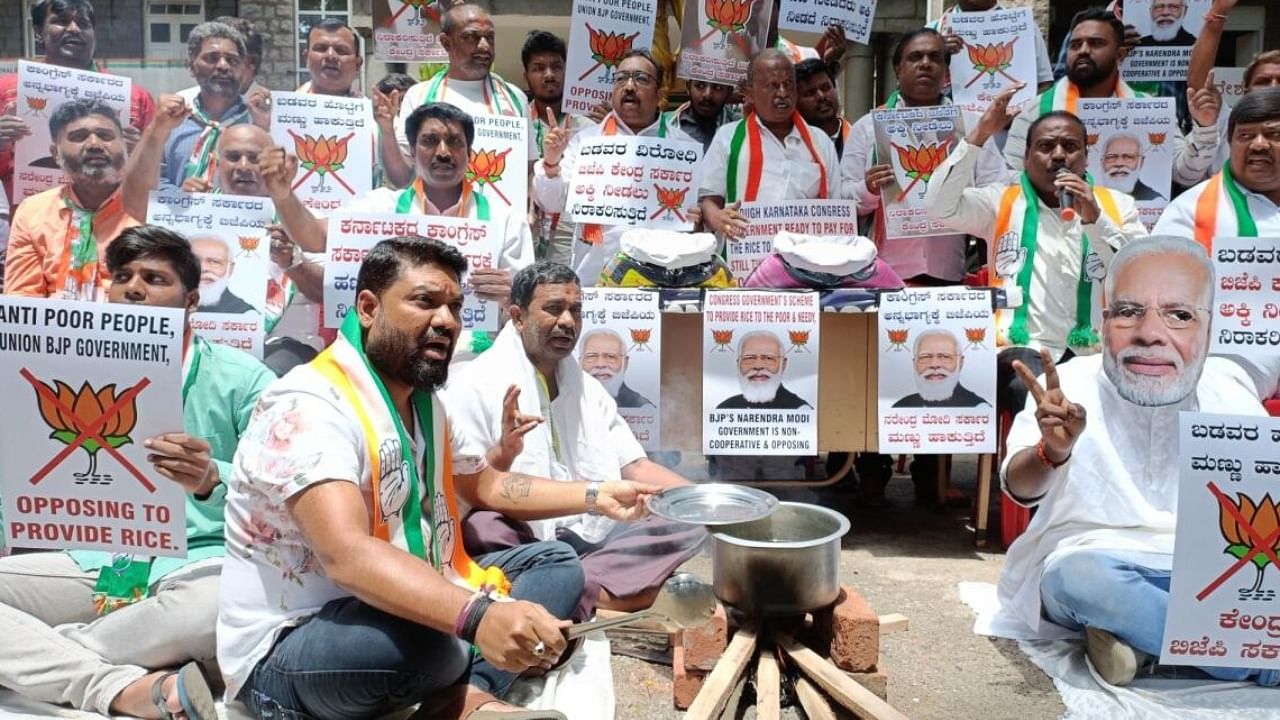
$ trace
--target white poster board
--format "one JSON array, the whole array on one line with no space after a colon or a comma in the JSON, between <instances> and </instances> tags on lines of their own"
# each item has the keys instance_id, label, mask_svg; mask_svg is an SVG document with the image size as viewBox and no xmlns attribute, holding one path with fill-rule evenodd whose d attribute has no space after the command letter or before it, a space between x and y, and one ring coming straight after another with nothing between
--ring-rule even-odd
<instances>
[{"instance_id":1,"label":"white poster board","mask_svg":"<svg viewBox=\"0 0 1280 720\"><path fill-rule=\"evenodd\" d=\"M1023 82L1024 86L1014 94L1009 106L1019 107L1036 96L1036 83L1027 79L1037 78L1036 38L1039 31L1030 7L1021 7L980 12L946 13L941 32L949 31L963 40L964 49L950 58L951 90L954 103L965 111L981 115L999 93L1010 85Z\"/></svg>"},{"instance_id":2,"label":"white poster board","mask_svg":"<svg viewBox=\"0 0 1280 720\"><path fill-rule=\"evenodd\" d=\"M1244 84L1244 67L1214 67L1212 76L1215 86L1222 95L1223 107L1223 115L1229 115L1229 110L1243 97L1247 90Z\"/></svg>"},{"instance_id":3,"label":"white poster board","mask_svg":"<svg viewBox=\"0 0 1280 720\"><path fill-rule=\"evenodd\" d=\"M774 0L704 0L685 2L682 29L682 35L677 73L679 77L737 86L745 78L747 68L752 58L765 47Z\"/></svg>"},{"instance_id":4,"label":"white poster board","mask_svg":"<svg viewBox=\"0 0 1280 720\"><path fill-rule=\"evenodd\" d=\"M711 455L811 455L817 453L818 354L820 314L818 293L729 290L707 290L703 316L703 453Z\"/></svg>"},{"instance_id":5,"label":"white poster board","mask_svg":"<svg viewBox=\"0 0 1280 720\"><path fill-rule=\"evenodd\" d=\"M771 253L774 236L783 231L800 234L830 237L846 237L858 235L856 210L849 202L841 200L796 200L779 203L742 203L739 213L748 223L747 232L741 240L727 242L727 258L733 277L741 281L749 277Z\"/></svg>"},{"instance_id":6,"label":"white poster board","mask_svg":"<svg viewBox=\"0 0 1280 720\"><path fill-rule=\"evenodd\" d=\"M631 50L651 47L659 0L573 0L562 107L565 113L587 116L601 103L609 103L612 93L614 69Z\"/></svg>"},{"instance_id":7,"label":"white poster board","mask_svg":"<svg viewBox=\"0 0 1280 720\"><path fill-rule=\"evenodd\" d=\"M62 183L63 173L50 151L52 141L48 122L57 109L70 100L93 99L102 101L118 113L121 126L128 126L130 120L131 82L130 78L25 61L18 61L17 112L31 132L15 144L13 200L15 205L26 198Z\"/></svg>"},{"instance_id":8,"label":"white poster board","mask_svg":"<svg viewBox=\"0 0 1280 720\"><path fill-rule=\"evenodd\" d=\"M1217 281L1212 312L1211 352L1248 357L1280 354L1280 264L1280 238L1268 238L1214 237L1211 258L1214 263Z\"/></svg>"},{"instance_id":9,"label":"white poster board","mask_svg":"<svg viewBox=\"0 0 1280 720\"><path fill-rule=\"evenodd\" d=\"M200 306L191 319L191 326L208 341L241 349L259 358L263 357L265 328L263 315L269 282L270 238L267 227L274 219L274 205L265 197L196 193L169 190L151 192L146 221L174 230L187 237L201 263Z\"/></svg>"},{"instance_id":10,"label":"white poster board","mask_svg":"<svg viewBox=\"0 0 1280 720\"><path fill-rule=\"evenodd\" d=\"M879 448L882 453L939 454L995 453L998 434L996 407L996 331L990 291L960 287L935 288L915 288L881 295L879 310Z\"/></svg>"},{"instance_id":11,"label":"white poster board","mask_svg":"<svg viewBox=\"0 0 1280 720\"><path fill-rule=\"evenodd\" d=\"M1203 26L1205 14L1211 11L1212 0L1124 0L1123 23L1134 26L1140 36L1139 46L1131 49L1121 66L1121 76L1128 81L1186 80L1192 48Z\"/></svg>"},{"instance_id":12,"label":"white poster board","mask_svg":"<svg viewBox=\"0 0 1280 720\"><path fill-rule=\"evenodd\" d=\"M376 61L397 62L447 61L448 55L440 42L442 13L448 5L442 0L372 0L372 13L375 55Z\"/></svg>"},{"instance_id":13,"label":"white poster board","mask_svg":"<svg viewBox=\"0 0 1280 720\"><path fill-rule=\"evenodd\" d=\"M325 267L323 321L326 328L338 328L355 302L357 280L361 264L370 249L384 239L413 235L434 239L458 248L472 269L497 269L503 242L500 232L501 225L473 219L433 215L407 215L340 210L329 217L327 256ZM495 302L481 300L474 292L468 277L463 280L464 304L461 317L464 330L498 330L499 305Z\"/></svg>"},{"instance_id":14,"label":"white poster board","mask_svg":"<svg viewBox=\"0 0 1280 720\"><path fill-rule=\"evenodd\" d=\"M925 195L933 172L943 163L959 137L963 137L963 119L957 106L942 106L873 110L872 115L875 134L877 163L890 163L894 170L894 181L881 189L886 239L915 238L955 234L953 230L931 219L926 212Z\"/></svg>"},{"instance_id":15,"label":"white poster board","mask_svg":"<svg viewBox=\"0 0 1280 720\"><path fill-rule=\"evenodd\" d=\"M296 195L313 213L326 214L365 196L373 189L373 177L375 130L370 101L366 99L278 91L272 92L271 113L271 133L274 142L299 158L299 167L292 186Z\"/></svg>"},{"instance_id":16,"label":"white poster board","mask_svg":"<svg viewBox=\"0 0 1280 720\"><path fill-rule=\"evenodd\" d=\"M1278 517L1276 476L1280 476L1280 419L1258 416L1219 415L1182 412L1179 420L1179 480L1175 547L1170 592L1160 664L1280 670L1280 615L1276 614L1276 598L1280 583L1280 521Z\"/></svg>"},{"instance_id":17,"label":"white poster board","mask_svg":"<svg viewBox=\"0 0 1280 720\"><path fill-rule=\"evenodd\" d=\"M1152 228L1168 204L1171 193L1174 141L1179 132L1174 98L1135 98L1079 99L1076 113L1086 126L1089 146L1089 171L1097 184L1129 194L1136 202L1140 218L1148 229Z\"/></svg>"},{"instance_id":18,"label":"white poster board","mask_svg":"<svg viewBox=\"0 0 1280 720\"><path fill-rule=\"evenodd\" d=\"M154 556L186 557L185 494L181 486L158 473L148 461L144 440L169 432L183 432L182 403L183 311L179 309L0 296L0 392L8 400L0 429L0 457L5 458L5 470L0 476L5 542L8 546L52 550L84 549Z\"/></svg>"},{"instance_id":19,"label":"white poster board","mask_svg":"<svg viewBox=\"0 0 1280 720\"><path fill-rule=\"evenodd\" d=\"M528 119L523 117L477 114L472 116L475 127L475 135L466 177L472 181L474 191L488 200L495 217L499 214L510 213L525 215L528 207L528 192L529 134Z\"/></svg>"},{"instance_id":20,"label":"white poster board","mask_svg":"<svg viewBox=\"0 0 1280 720\"><path fill-rule=\"evenodd\" d=\"M700 175L701 145L694 142L648 137L624 136L600 136L582 140L579 148L573 182L569 188L568 205L573 222L644 227L681 231L694 229L686 209L696 206Z\"/></svg>"},{"instance_id":21,"label":"white poster board","mask_svg":"<svg viewBox=\"0 0 1280 720\"><path fill-rule=\"evenodd\" d=\"M876 0L842 0L835 2L831 0L777 0L780 4L779 29L821 34L833 24L838 24L843 28L846 39L863 44L869 44L872 22L875 14Z\"/></svg>"},{"instance_id":22,"label":"white poster board","mask_svg":"<svg viewBox=\"0 0 1280 720\"><path fill-rule=\"evenodd\" d=\"M577 350L577 358L584 371L602 384L617 404L619 414L628 424L637 439L645 450L659 450L661 445L661 317L658 292L651 290L590 288L582 288L582 328Z\"/></svg>"}]
</instances>

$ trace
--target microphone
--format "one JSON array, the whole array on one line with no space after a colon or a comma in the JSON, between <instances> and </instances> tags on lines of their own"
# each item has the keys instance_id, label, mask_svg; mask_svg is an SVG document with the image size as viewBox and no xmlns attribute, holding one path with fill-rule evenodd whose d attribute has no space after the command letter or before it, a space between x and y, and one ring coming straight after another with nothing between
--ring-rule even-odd
<instances>
[{"instance_id":1,"label":"microphone","mask_svg":"<svg viewBox=\"0 0 1280 720\"><path fill-rule=\"evenodd\" d=\"M1059 211L1060 216L1063 221L1069 222L1075 219L1076 213L1072 205L1072 195L1070 191L1065 188L1058 189ZM1071 171L1066 166L1060 166L1057 170L1056 176L1071 175Z\"/></svg>"}]
</instances>

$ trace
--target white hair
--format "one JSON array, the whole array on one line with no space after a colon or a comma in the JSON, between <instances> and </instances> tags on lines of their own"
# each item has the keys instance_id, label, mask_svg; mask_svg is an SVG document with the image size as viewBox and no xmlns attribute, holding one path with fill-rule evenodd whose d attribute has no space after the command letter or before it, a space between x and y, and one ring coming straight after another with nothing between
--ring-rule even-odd
<instances>
[{"instance_id":1,"label":"white hair","mask_svg":"<svg viewBox=\"0 0 1280 720\"><path fill-rule=\"evenodd\" d=\"M1206 281L1202 291L1200 306L1208 308L1213 304L1215 276L1215 269L1204 247L1189 238L1167 235L1160 235L1135 240L1123 246L1113 257L1109 265L1104 283L1104 290L1109 303L1115 294L1115 280L1124 266L1137 259L1154 255L1174 255L1191 258L1205 271Z\"/></svg>"},{"instance_id":2,"label":"white hair","mask_svg":"<svg viewBox=\"0 0 1280 720\"><path fill-rule=\"evenodd\" d=\"M1103 152L1105 153L1107 148L1115 141L1121 139L1129 140L1134 142L1138 145L1139 159L1142 160L1147 151L1147 147L1143 139L1136 134L1126 131L1120 131L1109 134L1103 144Z\"/></svg>"},{"instance_id":3,"label":"white hair","mask_svg":"<svg viewBox=\"0 0 1280 720\"><path fill-rule=\"evenodd\" d=\"M958 355L962 346L960 340L952 331L942 328L936 328L924 331L917 337L913 346L913 356L919 354L920 347L924 340L930 337L945 337L951 341Z\"/></svg>"},{"instance_id":4,"label":"white hair","mask_svg":"<svg viewBox=\"0 0 1280 720\"><path fill-rule=\"evenodd\" d=\"M211 240L217 242L227 249L228 259L233 257L236 249L228 239L220 235L207 234L196 235L190 238L189 242L193 249L196 241Z\"/></svg>"},{"instance_id":5,"label":"white hair","mask_svg":"<svg viewBox=\"0 0 1280 720\"><path fill-rule=\"evenodd\" d=\"M741 337L737 346L737 354L740 356L747 341L758 337L767 338L777 345L779 354L782 355L784 350L784 346L781 340L775 333L765 330L756 330L747 333Z\"/></svg>"},{"instance_id":6,"label":"white hair","mask_svg":"<svg viewBox=\"0 0 1280 720\"><path fill-rule=\"evenodd\" d=\"M611 328L603 327L599 327L590 330L582 335L580 343L580 347L584 353L588 341L592 338L598 335L605 335L615 340L618 344L621 356L625 358L628 354L626 344L621 335Z\"/></svg>"}]
</instances>

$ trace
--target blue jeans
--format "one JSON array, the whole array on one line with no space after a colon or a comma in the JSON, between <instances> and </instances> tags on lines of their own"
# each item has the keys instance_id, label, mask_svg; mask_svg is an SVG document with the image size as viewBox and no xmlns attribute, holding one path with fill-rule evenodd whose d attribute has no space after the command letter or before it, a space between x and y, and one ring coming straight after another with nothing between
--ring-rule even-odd
<instances>
[{"instance_id":1,"label":"blue jeans","mask_svg":"<svg viewBox=\"0 0 1280 720\"><path fill-rule=\"evenodd\" d=\"M261 720L339 720L372 718L415 705L448 686L466 683L501 698L515 681L517 675L497 669L453 636L389 614L351 597L327 602L315 616L284 634L255 668L237 697ZM552 541L525 545L475 558L483 566L500 566L512 581L511 597L537 603L559 618L568 619L578 603L585 576L575 551L564 543Z\"/></svg>"},{"instance_id":2,"label":"blue jeans","mask_svg":"<svg viewBox=\"0 0 1280 720\"><path fill-rule=\"evenodd\" d=\"M1040 591L1044 616L1055 624L1074 630L1090 627L1107 631L1137 650L1158 658L1161 652L1169 598L1170 572L1148 568L1125 558L1122 553L1090 550L1079 550L1056 559L1046 567L1041 580ZM1256 670L1240 668L1200 667L1201 671L1217 679L1233 681L1253 681L1260 685L1280 686L1280 670Z\"/></svg>"}]
</instances>

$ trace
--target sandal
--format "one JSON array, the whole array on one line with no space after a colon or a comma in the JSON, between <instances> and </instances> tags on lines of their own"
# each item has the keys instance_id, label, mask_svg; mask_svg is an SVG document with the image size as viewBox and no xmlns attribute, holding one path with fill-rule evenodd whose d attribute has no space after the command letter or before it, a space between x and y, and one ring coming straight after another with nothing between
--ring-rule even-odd
<instances>
[{"instance_id":1,"label":"sandal","mask_svg":"<svg viewBox=\"0 0 1280 720\"><path fill-rule=\"evenodd\" d=\"M191 661L178 670L161 674L154 682L151 688L151 700L163 717L171 720L175 717L168 709L162 686L169 677L176 675L175 689L182 710L189 720L217 720L217 713L214 698L204 674L198 663Z\"/></svg>"}]
</instances>

